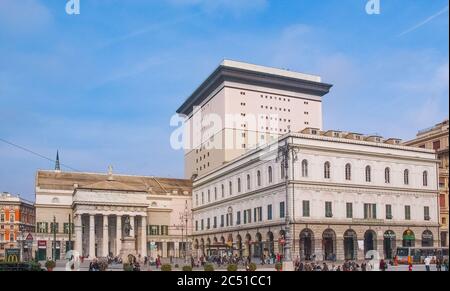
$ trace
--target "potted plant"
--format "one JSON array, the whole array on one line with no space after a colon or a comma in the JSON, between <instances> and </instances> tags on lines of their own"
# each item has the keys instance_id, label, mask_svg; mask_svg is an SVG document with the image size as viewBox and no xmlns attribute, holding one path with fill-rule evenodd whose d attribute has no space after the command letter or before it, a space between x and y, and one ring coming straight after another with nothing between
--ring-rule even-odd
<instances>
[{"instance_id":1,"label":"potted plant","mask_svg":"<svg viewBox=\"0 0 450 291\"><path fill-rule=\"evenodd\" d=\"M183 266L182 271L184 272L188 272L192 271L192 267L190 266Z\"/></svg>"},{"instance_id":2,"label":"potted plant","mask_svg":"<svg viewBox=\"0 0 450 291\"><path fill-rule=\"evenodd\" d=\"M172 266L169 264L165 264L161 266L161 271L172 271Z\"/></svg>"},{"instance_id":3,"label":"potted plant","mask_svg":"<svg viewBox=\"0 0 450 291\"><path fill-rule=\"evenodd\" d=\"M227 271L232 272L236 272L238 270L238 266L235 264L229 264L227 268Z\"/></svg>"},{"instance_id":4,"label":"potted plant","mask_svg":"<svg viewBox=\"0 0 450 291\"><path fill-rule=\"evenodd\" d=\"M276 263L275 265L275 269L278 271L282 271L282 263L278 262L280 263Z\"/></svg>"},{"instance_id":5,"label":"potted plant","mask_svg":"<svg viewBox=\"0 0 450 291\"><path fill-rule=\"evenodd\" d=\"M257 265L254 263L250 263L248 267L248 271L256 271L257 269Z\"/></svg>"},{"instance_id":6,"label":"potted plant","mask_svg":"<svg viewBox=\"0 0 450 291\"><path fill-rule=\"evenodd\" d=\"M53 270L56 266L56 262L51 260L47 260L49 261L46 261L45 266L48 272L49 271L53 271Z\"/></svg>"},{"instance_id":7,"label":"potted plant","mask_svg":"<svg viewBox=\"0 0 450 291\"><path fill-rule=\"evenodd\" d=\"M214 270L214 266L211 264L205 264L204 267L204 271L207 272L213 272Z\"/></svg>"},{"instance_id":8,"label":"potted plant","mask_svg":"<svg viewBox=\"0 0 450 291\"><path fill-rule=\"evenodd\" d=\"M132 265L128 263L124 263L123 266L123 270L127 272L131 272L133 271L133 267Z\"/></svg>"}]
</instances>

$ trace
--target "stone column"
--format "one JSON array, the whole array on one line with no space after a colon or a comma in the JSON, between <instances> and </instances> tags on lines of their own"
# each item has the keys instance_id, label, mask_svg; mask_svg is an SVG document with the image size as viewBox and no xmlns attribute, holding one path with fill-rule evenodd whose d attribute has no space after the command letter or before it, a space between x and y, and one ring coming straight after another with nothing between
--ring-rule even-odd
<instances>
[{"instance_id":1,"label":"stone column","mask_svg":"<svg viewBox=\"0 0 450 291\"><path fill-rule=\"evenodd\" d=\"M122 247L122 241L121 243L122 235L122 216L119 216L119 215L115 218L117 219L116 226L116 255L119 255Z\"/></svg>"},{"instance_id":2,"label":"stone column","mask_svg":"<svg viewBox=\"0 0 450 291\"><path fill-rule=\"evenodd\" d=\"M143 216L141 218L141 255L143 259L146 255L147 257L147 236L146 231L147 221L147 217Z\"/></svg>"},{"instance_id":3,"label":"stone column","mask_svg":"<svg viewBox=\"0 0 450 291\"><path fill-rule=\"evenodd\" d=\"M134 216L130 216L130 225L131 223L130 237L135 238L135 218Z\"/></svg>"},{"instance_id":4,"label":"stone column","mask_svg":"<svg viewBox=\"0 0 450 291\"><path fill-rule=\"evenodd\" d=\"M344 237L342 236L337 236L336 239L336 248L335 252L337 261L344 261L345 259L344 242Z\"/></svg>"},{"instance_id":5,"label":"stone column","mask_svg":"<svg viewBox=\"0 0 450 291\"><path fill-rule=\"evenodd\" d=\"M109 238L108 227L109 229L108 222L108 217L107 215L103 215L103 229L102 248L102 255L103 257L107 257L109 254L109 249L108 251L109 243Z\"/></svg>"},{"instance_id":6,"label":"stone column","mask_svg":"<svg viewBox=\"0 0 450 291\"><path fill-rule=\"evenodd\" d=\"M80 254L78 255L82 256L82 242L83 244L82 235L82 223L81 214L79 214L75 216L74 226L75 230L75 250Z\"/></svg>"},{"instance_id":7,"label":"stone column","mask_svg":"<svg viewBox=\"0 0 450 291\"><path fill-rule=\"evenodd\" d=\"M89 258L91 259L95 257L95 215L90 214L89 233Z\"/></svg>"},{"instance_id":8,"label":"stone column","mask_svg":"<svg viewBox=\"0 0 450 291\"><path fill-rule=\"evenodd\" d=\"M179 246L180 242L179 241L175 241L174 244L174 255L173 253L174 258L179 258Z\"/></svg>"},{"instance_id":9,"label":"stone column","mask_svg":"<svg viewBox=\"0 0 450 291\"><path fill-rule=\"evenodd\" d=\"M317 255L316 256L316 260L318 261L322 261L324 259L323 246L322 238L316 238L315 241L314 245L315 249L313 254Z\"/></svg>"},{"instance_id":10,"label":"stone column","mask_svg":"<svg viewBox=\"0 0 450 291\"><path fill-rule=\"evenodd\" d=\"M167 256L167 242L162 242L161 257L166 258Z\"/></svg>"}]
</instances>

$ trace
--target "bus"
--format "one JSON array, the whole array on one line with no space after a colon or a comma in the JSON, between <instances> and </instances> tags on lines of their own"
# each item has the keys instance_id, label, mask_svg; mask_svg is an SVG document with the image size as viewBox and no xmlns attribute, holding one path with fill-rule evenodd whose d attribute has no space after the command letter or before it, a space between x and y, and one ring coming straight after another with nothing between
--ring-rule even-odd
<instances>
[{"instance_id":1,"label":"bus","mask_svg":"<svg viewBox=\"0 0 450 291\"><path fill-rule=\"evenodd\" d=\"M449 259L449 252L448 247L397 247L396 253L396 257L398 264L407 264L410 262L413 264L423 264L426 257L430 257L432 259L432 263L435 263L436 259L440 259L442 262Z\"/></svg>"}]
</instances>

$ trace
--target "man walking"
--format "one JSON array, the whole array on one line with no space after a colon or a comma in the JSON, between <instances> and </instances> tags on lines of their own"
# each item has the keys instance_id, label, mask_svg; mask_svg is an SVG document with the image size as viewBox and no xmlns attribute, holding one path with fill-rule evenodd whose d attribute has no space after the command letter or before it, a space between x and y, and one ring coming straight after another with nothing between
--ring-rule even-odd
<instances>
[{"instance_id":1,"label":"man walking","mask_svg":"<svg viewBox=\"0 0 450 291\"><path fill-rule=\"evenodd\" d=\"M428 255L424 260L426 271L430 271L430 269L431 259Z\"/></svg>"}]
</instances>

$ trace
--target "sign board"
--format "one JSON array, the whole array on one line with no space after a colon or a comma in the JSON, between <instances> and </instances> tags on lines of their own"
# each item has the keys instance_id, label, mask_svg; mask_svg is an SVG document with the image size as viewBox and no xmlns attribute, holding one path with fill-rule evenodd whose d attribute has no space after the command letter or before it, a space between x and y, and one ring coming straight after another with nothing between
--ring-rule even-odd
<instances>
[{"instance_id":1,"label":"sign board","mask_svg":"<svg viewBox=\"0 0 450 291\"><path fill-rule=\"evenodd\" d=\"M33 237L31 233L29 233L26 238L26 241L33 241Z\"/></svg>"},{"instance_id":2,"label":"sign board","mask_svg":"<svg viewBox=\"0 0 450 291\"><path fill-rule=\"evenodd\" d=\"M46 249L47 247L47 241L43 241L42 240L38 241L38 248L41 249Z\"/></svg>"},{"instance_id":3,"label":"sign board","mask_svg":"<svg viewBox=\"0 0 450 291\"><path fill-rule=\"evenodd\" d=\"M20 249L6 249L5 252L6 262L11 263L16 263L20 262Z\"/></svg>"}]
</instances>

